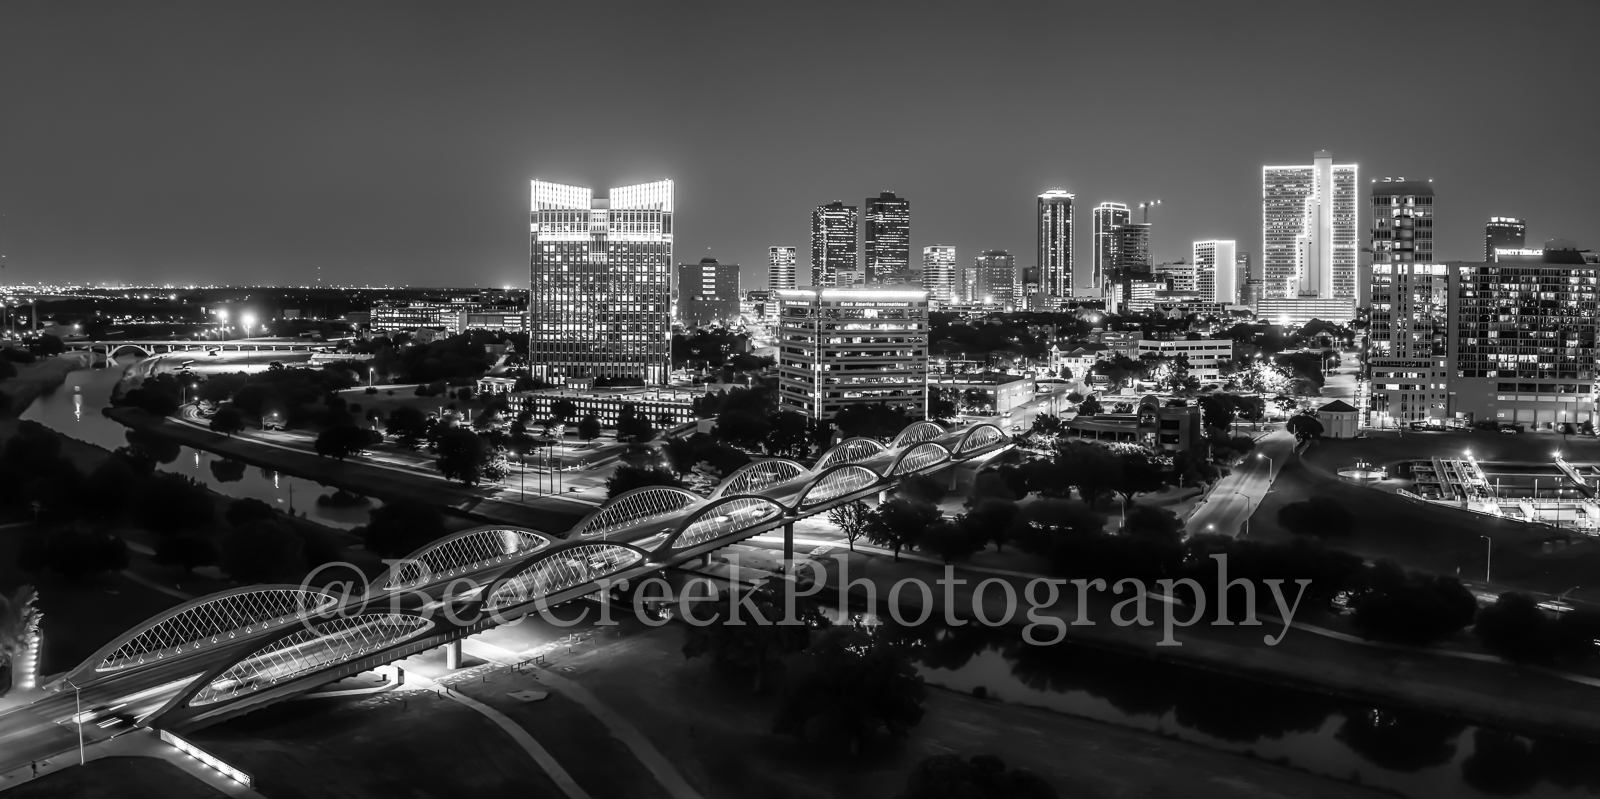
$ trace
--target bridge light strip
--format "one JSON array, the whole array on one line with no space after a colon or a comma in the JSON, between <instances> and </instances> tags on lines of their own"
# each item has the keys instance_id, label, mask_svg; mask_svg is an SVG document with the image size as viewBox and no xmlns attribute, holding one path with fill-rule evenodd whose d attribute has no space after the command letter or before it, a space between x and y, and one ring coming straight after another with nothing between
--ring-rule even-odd
<instances>
[{"instance_id":1,"label":"bridge light strip","mask_svg":"<svg viewBox=\"0 0 1600 799\"><path fill-rule=\"evenodd\" d=\"M164 729L159 731L160 739L182 752L194 758L202 764L216 771L248 788L254 788L253 778L248 774L230 765L170 732Z\"/></svg>"}]
</instances>

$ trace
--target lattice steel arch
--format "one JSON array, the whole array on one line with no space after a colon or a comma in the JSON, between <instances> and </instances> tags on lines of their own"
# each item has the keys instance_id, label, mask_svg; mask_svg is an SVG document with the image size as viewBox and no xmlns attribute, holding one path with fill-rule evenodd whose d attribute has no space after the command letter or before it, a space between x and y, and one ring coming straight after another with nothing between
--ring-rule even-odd
<instances>
[{"instance_id":1,"label":"lattice steel arch","mask_svg":"<svg viewBox=\"0 0 1600 799\"><path fill-rule=\"evenodd\" d=\"M784 506L771 498L755 495L736 495L720 499L698 509L675 528L655 551L659 555L669 555L674 551L697 546L784 517L788 512Z\"/></svg>"},{"instance_id":2,"label":"lattice steel arch","mask_svg":"<svg viewBox=\"0 0 1600 799\"><path fill-rule=\"evenodd\" d=\"M793 509L798 510L877 484L882 480L882 476L870 468L856 464L840 464L820 472L805 484L797 496Z\"/></svg>"},{"instance_id":3,"label":"lattice steel arch","mask_svg":"<svg viewBox=\"0 0 1600 799\"><path fill-rule=\"evenodd\" d=\"M826 469L840 464L855 463L870 459L882 454L888 450L886 446L875 439L860 437L852 437L844 440L827 451L817 461L813 471L821 472Z\"/></svg>"},{"instance_id":4,"label":"lattice steel arch","mask_svg":"<svg viewBox=\"0 0 1600 799\"><path fill-rule=\"evenodd\" d=\"M779 458L769 458L753 461L738 468L725 479L711 494L709 498L715 500L727 496L753 493L800 478L810 473L805 467L791 460Z\"/></svg>"},{"instance_id":5,"label":"lattice steel arch","mask_svg":"<svg viewBox=\"0 0 1600 799\"><path fill-rule=\"evenodd\" d=\"M550 545L553 539L540 533L519 528L484 526L463 531L425 545L390 567L379 585L385 591L416 587L471 573L493 565L504 564Z\"/></svg>"},{"instance_id":6,"label":"lattice steel arch","mask_svg":"<svg viewBox=\"0 0 1600 799\"><path fill-rule=\"evenodd\" d=\"M896 449L935 440L946 435L947 431L940 425L931 421L922 420L913 423L901 431L889 445L891 449Z\"/></svg>"},{"instance_id":7,"label":"lattice steel arch","mask_svg":"<svg viewBox=\"0 0 1600 799\"><path fill-rule=\"evenodd\" d=\"M972 427L958 440L952 451L955 456L963 455L983 448L1007 438L1006 434L998 427L990 423L982 423Z\"/></svg>"},{"instance_id":8,"label":"lattice steel arch","mask_svg":"<svg viewBox=\"0 0 1600 799\"><path fill-rule=\"evenodd\" d=\"M924 442L911 447L901 452L886 471L887 476L897 476L905 473L918 471L933 465L951 460L952 456L948 449L938 443Z\"/></svg>"},{"instance_id":9,"label":"lattice steel arch","mask_svg":"<svg viewBox=\"0 0 1600 799\"><path fill-rule=\"evenodd\" d=\"M703 497L683 489L665 486L649 486L629 491L610 499L578 523L568 534L569 538L604 536L606 534L650 519L673 515L693 505L704 501Z\"/></svg>"},{"instance_id":10,"label":"lattice steel arch","mask_svg":"<svg viewBox=\"0 0 1600 799\"><path fill-rule=\"evenodd\" d=\"M329 620L315 626L306 625L290 631L221 670L212 673L187 700L188 707L199 707L238 699L408 641L432 629L433 622L419 615L396 613L371 613Z\"/></svg>"},{"instance_id":11,"label":"lattice steel arch","mask_svg":"<svg viewBox=\"0 0 1600 799\"><path fill-rule=\"evenodd\" d=\"M476 613L490 613L536 601L625 571L648 560L648 553L632 545L610 541L578 541L574 539L541 551L495 581L482 595L475 609Z\"/></svg>"},{"instance_id":12,"label":"lattice steel arch","mask_svg":"<svg viewBox=\"0 0 1600 799\"><path fill-rule=\"evenodd\" d=\"M237 588L202 597L168 610L113 640L83 663L74 673L115 671L238 640L239 636L252 634L298 621L335 605L339 599L326 592L293 585L257 585Z\"/></svg>"}]
</instances>

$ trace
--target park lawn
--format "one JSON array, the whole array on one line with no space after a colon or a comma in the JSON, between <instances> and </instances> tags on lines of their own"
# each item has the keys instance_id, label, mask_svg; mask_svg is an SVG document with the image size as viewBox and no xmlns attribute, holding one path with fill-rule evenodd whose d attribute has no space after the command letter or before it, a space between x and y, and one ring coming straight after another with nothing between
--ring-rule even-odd
<instances>
[{"instance_id":1,"label":"park lawn","mask_svg":"<svg viewBox=\"0 0 1600 799\"><path fill-rule=\"evenodd\" d=\"M1492 575L1495 586L1557 593L1575 586L1585 586L1571 596L1600 602L1600 586L1592 578L1600 569L1600 541L1553 530L1449 509L1410 503L1389 492L1348 483L1331 476L1333 468L1364 459L1381 464L1387 454L1395 459L1424 457L1426 453L1402 449L1398 441L1373 440L1377 446L1367 441L1314 443L1306 458L1326 471L1326 475L1309 469L1293 455L1282 466L1272 488L1250 519L1250 537L1270 542L1284 542L1296 537L1277 524L1278 511L1284 506L1317 495L1335 498L1355 516L1354 533L1348 538L1330 541L1328 545L1372 559L1392 559L1407 567L1448 575L1459 573L1464 579L1480 580L1484 577L1487 543L1479 536L1489 536L1493 543ZM1532 460L1533 445L1509 441L1484 458ZM1482 434L1480 438L1500 444L1502 440L1532 437ZM1548 439L1538 451L1550 452ZM1586 452L1600 446L1586 441ZM1467 434L1455 434L1453 439L1472 438ZM1422 436L1406 435L1407 443ZM1453 448L1459 440L1444 445Z\"/></svg>"},{"instance_id":2,"label":"park lawn","mask_svg":"<svg viewBox=\"0 0 1600 799\"><path fill-rule=\"evenodd\" d=\"M774 697L752 695L746 680L729 681L712 670L708 659L686 660L681 653L682 627L672 625L604 641L584 654L560 659L560 666L576 669L570 675L641 730L707 799L762 796L768 799L895 796L904 786L906 775L922 759L937 754L997 754L1012 768L1026 768L1046 778L1062 796L1081 798L1138 796L1233 797L1367 797L1376 795L1364 789L1191 744L1035 708L980 700L963 694L929 688L923 720L904 740L883 742L855 756L816 747L770 731Z\"/></svg>"},{"instance_id":3,"label":"park lawn","mask_svg":"<svg viewBox=\"0 0 1600 799\"><path fill-rule=\"evenodd\" d=\"M397 691L366 697L315 699L282 702L186 735L192 742L256 777L260 791L273 799L340 797L400 797L495 796L557 797L562 793L529 756L504 732L479 713L455 701L424 691Z\"/></svg>"},{"instance_id":4,"label":"park lawn","mask_svg":"<svg viewBox=\"0 0 1600 799\"><path fill-rule=\"evenodd\" d=\"M174 764L158 758L117 756L97 759L80 766L73 766L6 789L7 799L222 799L227 795L184 772Z\"/></svg>"}]
</instances>

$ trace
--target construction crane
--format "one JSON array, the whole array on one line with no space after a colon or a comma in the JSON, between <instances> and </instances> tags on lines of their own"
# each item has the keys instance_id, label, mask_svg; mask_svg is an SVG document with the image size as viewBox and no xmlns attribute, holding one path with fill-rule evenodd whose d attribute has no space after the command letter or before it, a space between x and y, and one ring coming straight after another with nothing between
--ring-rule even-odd
<instances>
[{"instance_id":1,"label":"construction crane","mask_svg":"<svg viewBox=\"0 0 1600 799\"><path fill-rule=\"evenodd\" d=\"M1138 206L1143 213L1143 222L1148 224L1148 215L1150 210L1153 206L1157 206L1161 204L1162 200L1154 200L1141 203Z\"/></svg>"}]
</instances>

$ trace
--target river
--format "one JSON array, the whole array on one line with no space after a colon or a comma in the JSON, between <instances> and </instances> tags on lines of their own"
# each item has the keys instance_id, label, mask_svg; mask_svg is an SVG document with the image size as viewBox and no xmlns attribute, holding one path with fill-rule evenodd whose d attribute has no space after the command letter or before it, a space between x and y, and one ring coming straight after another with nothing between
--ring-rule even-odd
<instances>
[{"instance_id":1,"label":"river","mask_svg":"<svg viewBox=\"0 0 1600 799\"><path fill-rule=\"evenodd\" d=\"M364 505L340 506L326 504L335 491L318 483L264 469L246 466L201 450L181 446L175 459L158 466L163 470L186 475L228 497L259 499L286 510L291 509L329 527L349 529L365 524L370 510L382 504L374 498ZM113 368L88 369L71 372L60 387L39 397L22 415L23 419L39 422L65 435L110 450L126 445L128 429L100 413L109 403L112 391L130 367L140 372L179 366L185 358L119 358ZM288 361L304 358L304 353L246 353L236 359L197 361L190 366L191 371L241 371L264 368L270 360Z\"/></svg>"}]
</instances>

